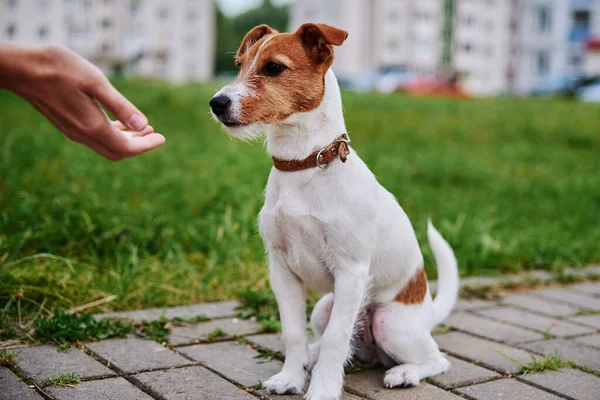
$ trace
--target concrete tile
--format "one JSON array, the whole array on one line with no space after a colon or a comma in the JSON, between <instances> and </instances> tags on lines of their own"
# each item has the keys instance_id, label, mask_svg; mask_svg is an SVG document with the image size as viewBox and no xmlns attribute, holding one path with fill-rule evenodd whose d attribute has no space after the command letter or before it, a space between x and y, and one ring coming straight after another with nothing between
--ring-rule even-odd
<instances>
[{"instance_id":1,"label":"concrete tile","mask_svg":"<svg viewBox=\"0 0 600 400\"><path fill-rule=\"evenodd\" d=\"M150 400L153 398L142 391L123 378L118 377L100 380L82 382L71 387L50 387L45 390L56 400L120 400L124 399L131 400Z\"/></svg>"},{"instance_id":2,"label":"concrete tile","mask_svg":"<svg viewBox=\"0 0 600 400\"><path fill-rule=\"evenodd\" d=\"M268 394L263 390L257 392L260 396L261 399L268 400L304 400L303 395L280 395ZM343 391L342 395L341 400L363 400L363 398L354 395Z\"/></svg>"},{"instance_id":3,"label":"concrete tile","mask_svg":"<svg viewBox=\"0 0 600 400\"><path fill-rule=\"evenodd\" d=\"M492 307L496 305L496 303L491 301L487 301L475 299L472 300L460 299L455 303L454 312L460 311L464 311L478 309Z\"/></svg>"},{"instance_id":4,"label":"concrete tile","mask_svg":"<svg viewBox=\"0 0 600 400\"><path fill-rule=\"evenodd\" d=\"M521 363L527 363L531 361L531 355L526 351L505 345L478 338L459 332L452 332L442 335L437 335L434 337L439 346L443 351L455 354L463 358L468 359L505 374L511 374L518 373L522 368L510 359L511 358Z\"/></svg>"},{"instance_id":5,"label":"concrete tile","mask_svg":"<svg viewBox=\"0 0 600 400\"><path fill-rule=\"evenodd\" d=\"M503 297L501 304L510 305L525 309L555 317L561 317L578 314L579 307L566 304L558 304L548 301L543 298L538 297L525 294L517 294L513 295L508 295Z\"/></svg>"},{"instance_id":6,"label":"concrete tile","mask_svg":"<svg viewBox=\"0 0 600 400\"><path fill-rule=\"evenodd\" d=\"M562 398L513 379L502 379L495 381L469 386L455 390L455 392L466 395L475 400L490 400L499 399L503 400L512 399L524 399L547 400L559 400Z\"/></svg>"},{"instance_id":7,"label":"concrete tile","mask_svg":"<svg viewBox=\"0 0 600 400\"><path fill-rule=\"evenodd\" d=\"M44 400L33 388L31 388L16 375L7 368L0 366L0 399L7 400Z\"/></svg>"},{"instance_id":8,"label":"concrete tile","mask_svg":"<svg viewBox=\"0 0 600 400\"><path fill-rule=\"evenodd\" d=\"M346 376L345 381L345 386L349 391L374 400L395 400L399 399L406 400L460 400L458 396L425 382L421 382L418 386L410 388L402 388L388 389L383 386L383 378L384 370L374 370L372 371L366 371Z\"/></svg>"},{"instance_id":9,"label":"concrete tile","mask_svg":"<svg viewBox=\"0 0 600 400\"><path fill-rule=\"evenodd\" d=\"M600 348L600 334L594 334L596 335L584 336L573 339L577 342L596 347Z\"/></svg>"},{"instance_id":10,"label":"concrete tile","mask_svg":"<svg viewBox=\"0 0 600 400\"><path fill-rule=\"evenodd\" d=\"M580 316L570 317L569 320L573 321L593 327L597 329L598 330L600 330L600 315L582 315L584 316Z\"/></svg>"},{"instance_id":11,"label":"concrete tile","mask_svg":"<svg viewBox=\"0 0 600 400\"><path fill-rule=\"evenodd\" d=\"M94 315L96 319L115 318L132 319L138 321L146 320L147 321L153 321L164 317L168 319L179 318L187 319L203 315L212 318L234 317L237 313L236 308L242 304L237 301L227 301L225 302L219 302L198 304L189 306L183 306L168 308L155 308L122 312L114 312Z\"/></svg>"},{"instance_id":12,"label":"concrete tile","mask_svg":"<svg viewBox=\"0 0 600 400\"><path fill-rule=\"evenodd\" d=\"M527 328L551 334L552 336L563 337L579 335L593 332L592 328L586 328L563 321L526 312L506 307L483 310L476 310L475 313L496 319L512 323Z\"/></svg>"},{"instance_id":13,"label":"concrete tile","mask_svg":"<svg viewBox=\"0 0 600 400\"><path fill-rule=\"evenodd\" d=\"M80 378L88 379L115 375L115 373L77 348L71 348L61 352L57 352L57 347L52 345L43 345L23 348L15 359L15 363L25 376L35 382L38 386L43 387L48 385L47 378L54 378L64 373L74 373Z\"/></svg>"},{"instance_id":14,"label":"concrete tile","mask_svg":"<svg viewBox=\"0 0 600 400\"><path fill-rule=\"evenodd\" d=\"M451 315L445 323L457 329L488 338L499 341L513 344L542 339L545 337L542 334L494 321L467 313L458 312Z\"/></svg>"},{"instance_id":15,"label":"concrete tile","mask_svg":"<svg viewBox=\"0 0 600 400\"><path fill-rule=\"evenodd\" d=\"M246 339L251 343L259 346L259 347L268 349L276 352L280 352L285 355L285 347L282 339L281 334L275 333L277 334L268 334L247 336Z\"/></svg>"},{"instance_id":16,"label":"concrete tile","mask_svg":"<svg viewBox=\"0 0 600 400\"><path fill-rule=\"evenodd\" d=\"M496 372L451 356L447 356L447 357L451 363L450 369L444 373L428 379L437 386L439 386L445 389L451 389L462 386L470 385L501 377L502 375Z\"/></svg>"},{"instance_id":17,"label":"concrete tile","mask_svg":"<svg viewBox=\"0 0 600 400\"><path fill-rule=\"evenodd\" d=\"M587 293L585 294L596 296L600 296L600 282L589 282L591 283L586 283L578 284L570 286L570 288L580 292Z\"/></svg>"},{"instance_id":18,"label":"concrete tile","mask_svg":"<svg viewBox=\"0 0 600 400\"><path fill-rule=\"evenodd\" d=\"M216 329L220 329L227 333L227 335L218 339L230 339L236 336L240 336L262 332L262 328L258 323L248 320L244 320L236 318L229 319L220 319L191 325L179 326L172 328L169 340L169 343L173 345L180 345L197 343L208 340L210 333Z\"/></svg>"},{"instance_id":19,"label":"concrete tile","mask_svg":"<svg viewBox=\"0 0 600 400\"><path fill-rule=\"evenodd\" d=\"M581 371L569 368L565 368L557 371L547 371L542 373L530 374L524 375L518 379L546 389L558 394L580 400L597 400L600 396L600 378L591 374Z\"/></svg>"},{"instance_id":20,"label":"concrete tile","mask_svg":"<svg viewBox=\"0 0 600 400\"><path fill-rule=\"evenodd\" d=\"M596 370L600 370L600 350L590 346L568 339L555 339L543 341L523 344L522 347L537 353L553 356L556 354L560 355L563 359L573 361L580 366L585 366Z\"/></svg>"},{"instance_id":21,"label":"concrete tile","mask_svg":"<svg viewBox=\"0 0 600 400\"><path fill-rule=\"evenodd\" d=\"M265 362L257 357L259 354L249 346L230 342L220 342L222 343L207 344L178 348L178 351L216 371L230 380L238 383L246 387L250 387L255 386L271 377L273 375L280 372L282 366L281 362L274 360Z\"/></svg>"},{"instance_id":22,"label":"concrete tile","mask_svg":"<svg viewBox=\"0 0 600 400\"><path fill-rule=\"evenodd\" d=\"M547 288L534 291L533 294L560 303L567 303L581 308L593 310L600 310L600 298L595 298L589 295L582 294L573 290L569 290L568 288Z\"/></svg>"},{"instance_id":23,"label":"concrete tile","mask_svg":"<svg viewBox=\"0 0 600 400\"><path fill-rule=\"evenodd\" d=\"M197 400L201 399L212 400L255 400L256 398L238 387L201 366L194 366L190 367L180 368L170 370L147 372L132 376L131 379L149 392L162 399L171 400Z\"/></svg>"},{"instance_id":24,"label":"concrete tile","mask_svg":"<svg viewBox=\"0 0 600 400\"><path fill-rule=\"evenodd\" d=\"M194 363L153 341L136 338L119 338L90 343L87 345L90 350L104 360L121 371L127 373L131 373L155 369L187 365Z\"/></svg>"}]
</instances>

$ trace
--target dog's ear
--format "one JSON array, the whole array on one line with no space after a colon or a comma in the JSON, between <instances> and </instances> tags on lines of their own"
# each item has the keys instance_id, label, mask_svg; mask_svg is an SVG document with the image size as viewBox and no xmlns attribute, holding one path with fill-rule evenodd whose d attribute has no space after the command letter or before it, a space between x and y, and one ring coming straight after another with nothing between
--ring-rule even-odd
<instances>
[{"instance_id":1,"label":"dog's ear","mask_svg":"<svg viewBox=\"0 0 600 400\"><path fill-rule=\"evenodd\" d=\"M348 35L346 31L324 24L305 23L299 27L296 33L300 37L305 48L310 56L319 64L327 64L329 67L333 61L333 49L332 45L338 46L342 45Z\"/></svg>"},{"instance_id":2,"label":"dog's ear","mask_svg":"<svg viewBox=\"0 0 600 400\"><path fill-rule=\"evenodd\" d=\"M242 56L258 41L264 36L276 33L278 32L267 25L263 24L255 27L247 33L238 49L236 56L236 64L239 64Z\"/></svg>"}]
</instances>

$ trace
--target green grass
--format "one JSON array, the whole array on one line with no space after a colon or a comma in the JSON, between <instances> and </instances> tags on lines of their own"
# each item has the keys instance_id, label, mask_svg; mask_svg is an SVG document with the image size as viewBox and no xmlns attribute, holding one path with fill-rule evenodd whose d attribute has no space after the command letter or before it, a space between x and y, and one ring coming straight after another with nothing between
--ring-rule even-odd
<instances>
[{"instance_id":1,"label":"green grass","mask_svg":"<svg viewBox=\"0 0 600 400\"><path fill-rule=\"evenodd\" d=\"M8 367L13 365L14 361L18 355L19 353L12 352L8 350L5 348L1 349L0 350L0 366L4 366Z\"/></svg>"},{"instance_id":2,"label":"green grass","mask_svg":"<svg viewBox=\"0 0 600 400\"><path fill-rule=\"evenodd\" d=\"M246 286L261 291L269 289L263 248L255 223L271 162L261 143L247 144L228 138L209 117L207 103L217 85L174 86L144 82L123 82L117 86L148 115L153 126L168 137L164 147L136 158L112 164L62 136L28 104L8 92L0 92L0 310L0 337L14 336L7 323L9 319L25 325L30 318L116 296L114 300L88 310L95 312L156 306L160 307L236 297ZM426 221L429 216L455 249L462 275L499 274L540 268L551 269L600 261L600 226L597 222L600 202L600 114L598 106L564 101L499 99L468 101L414 98L396 95L344 93L344 102L352 144L383 184L396 195L412 221L425 254L428 274L435 277L431 254L426 242Z\"/></svg>"},{"instance_id":3,"label":"green grass","mask_svg":"<svg viewBox=\"0 0 600 400\"><path fill-rule=\"evenodd\" d=\"M215 328L214 330L209 333L208 338L207 337L208 342L214 342L218 339L223 338L229 336L227 332L220 328Z\"/></svg>"},{"instance_id":4,"label":"green grass","mask_svg":"<svg viewBox=\"0 0 600 400\"><path fill-rule=\"evenodd\" d=\"M76 384L80 382L80 378L74 373L64 373L55 378L48 378L47 381L52 385L61 387L68 386L72 387L75 383Z\"/></svg>"}]
</instances>

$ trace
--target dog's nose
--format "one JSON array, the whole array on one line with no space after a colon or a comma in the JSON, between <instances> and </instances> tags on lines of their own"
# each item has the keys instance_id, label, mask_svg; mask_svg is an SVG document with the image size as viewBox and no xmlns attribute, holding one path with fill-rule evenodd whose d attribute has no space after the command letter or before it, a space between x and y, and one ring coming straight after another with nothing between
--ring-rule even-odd
<instances>
[{"instance_id":1,"label":"dog's nose","mask_svg":"<svg viewBox=\"0 0 600 400\"><path fill-rule=\"evenodd\" d=\"M210 100L209 104L213 112L217 116L221 116L227 112L231 104L231 98L222 95L214 97Z\"/></svg>"}]
</instances>

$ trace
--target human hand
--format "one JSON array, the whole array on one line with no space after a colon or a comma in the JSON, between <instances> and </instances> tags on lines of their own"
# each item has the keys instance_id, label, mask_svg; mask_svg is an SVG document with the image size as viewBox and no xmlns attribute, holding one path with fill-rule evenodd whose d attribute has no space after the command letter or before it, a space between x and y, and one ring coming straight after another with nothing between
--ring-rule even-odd
<instances>
[{"instance_id":1,"label":"human hand","mask_svg":"<svg viewBox=\"0 0 600 400\"><path fill-rule=\"evenodd\" d=\"M111 160L119 160L137 155L162 145L165 141L164 136L154 132L147 119L137 108L115 89L104 75L98 68L75 53L63 47L51 46L34 49L23 49L7 45L0 45L0 88L9 89L27 100L71 140L84 144L99 154ZM100 106L104 106L118 121L112 122Z\"/></svg>"}]
</instances>

